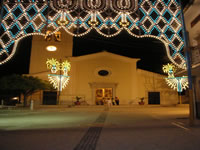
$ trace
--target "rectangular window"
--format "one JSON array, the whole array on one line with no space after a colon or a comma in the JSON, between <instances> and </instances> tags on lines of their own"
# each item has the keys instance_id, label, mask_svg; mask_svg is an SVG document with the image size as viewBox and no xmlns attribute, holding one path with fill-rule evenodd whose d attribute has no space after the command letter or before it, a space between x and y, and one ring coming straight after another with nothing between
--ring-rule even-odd
<instances>
[{"instance_id":1,"label":"rectangular window","mask_svg":"<svg viewBox=\"0 0 200 150\"><path fill-rule=\"evenodd\" d=\"M191 28L193 28L200 20L200 13L191 23Z\"/></svg>"}]
</instances>

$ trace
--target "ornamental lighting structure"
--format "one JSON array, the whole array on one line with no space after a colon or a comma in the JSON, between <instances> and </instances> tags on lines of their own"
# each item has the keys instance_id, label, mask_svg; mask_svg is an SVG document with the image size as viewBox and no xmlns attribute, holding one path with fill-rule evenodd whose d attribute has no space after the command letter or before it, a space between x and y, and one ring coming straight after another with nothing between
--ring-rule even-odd
<instances>
[{"instance_id":1,"label":"ornamental lighting structure","mask_svg":"<svg viewBox=\"0 0 200 150\"><path fill-rule=\"evenodd\" d=\"M57 61L57 60L53 58L51 59L47 59L46 64L47 64L47 68L51 70L51 74L48 74L48 78L51 84L53 84L53 87L59 91L59 92L66 87L69 81L70 77L69 75L68 77L68 72L69 72L71 67L70 63L66 60L62 62Z\"/></svg>"},{"instance_id":2,"label":"ornamental lighting structure","mask_svg":"<svg viewBox=\"0 0 200 150\"><path fill-rule=\"evenodd\" d=\"M187 89L189 87L188 84L188 77L184 76L180 77L175 77L174 73L176 72L176 68L173 64L169 64L169 62L167 65L163 65L163 72L168 74L168 76L169 77L165 78L166 82L172 89L177 90L177 92L181 93L182 91Z\"/></svg>"},{"instance_id":3,"label":"ornamental lighting structure","mask_svg":"<svg viewBox=\"0 0 200 150\"><path fill-rule=\"evenodd\" d=\"M48 31L47 29L46 34L44 38L47 42L49 45L46 47L47 51L53 52L57 50L57 48L54 44L53 46L52 43L50 43L52 40L56 42L61 42L61 32L57 31L59 32L52 33L49 29Z\"/></svg>"},{"instance_id":4,"label":"ornamental lighting structure","mask_svg":"<svg viewBox=\"0 0 200 150\"><path fill-rule=\"evenodd\" d=\"M19 41L25 37L35 35L46 36L50 36L61 30L61 29L73 36L78 37L86 35L93 29L101 35L109 38L120 34L124 30L128 32L131 35L138 38L146 38L144 37L159 39L165 46L167 54L172 63L173 63L180 68L186 69L186 63L183 51L184 45L184 41L182 33L183 28L183 24L180 19L181 11L180 1L176 0L131 0L33 0L3 0L1 12L2 19L0 21L0 64L5 63L11 59L15 53Z\"/></svg>"},{"instance_id":5,"label":"ornamental lighting structure","mask_svg":"<svg viewBox=\"0 0 200 150\"><path fill-rule=\"evenodd\" d=\"M169 87L170 87L175 90L177 90L178 93L184 92L182 91L185 90L189 87L188 77L184 76L180 77L175 77L174 73L175 73L177 69L175 65L171 64L168 63L167 65L163 65L163 72L168 74L168 76L169 77L165 78L165 80ZM179 101L181 105L182 103L181 96L179 96Z\"/></svg>"}]
</instances>

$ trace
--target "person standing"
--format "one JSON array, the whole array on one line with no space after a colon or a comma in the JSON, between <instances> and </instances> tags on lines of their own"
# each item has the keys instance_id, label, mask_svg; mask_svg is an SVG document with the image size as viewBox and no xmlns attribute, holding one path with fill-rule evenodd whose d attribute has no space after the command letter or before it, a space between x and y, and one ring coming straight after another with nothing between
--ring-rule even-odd
<instances>
[{"instance_id":1,"label":"person standing","mask_svg":"<svg viewBox=\"0 0 200 150\"><path fill-rule=\"evenodd\" d=\"M116 105L119 105L119 98L117 97L115 97L115 101Z\"/></svg>"},{"instance_id":2,"label":"person standing","mask_svg":"<svg viewBox=\"0 0 200 150\"><path fill-rule=\"evenodd\" d=\"M112 105L115 105L115 102L113 97L112 100Z\"/></svg>"}]
</instances>

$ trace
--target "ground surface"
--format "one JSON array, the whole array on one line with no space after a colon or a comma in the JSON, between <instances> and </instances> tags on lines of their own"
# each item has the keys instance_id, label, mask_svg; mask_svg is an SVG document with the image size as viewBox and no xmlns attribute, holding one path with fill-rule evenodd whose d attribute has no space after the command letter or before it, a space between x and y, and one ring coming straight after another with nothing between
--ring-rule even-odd
<instances>
[{"instance_id":1,"label":"ground surface","mask_svg":"<svg viewBox=\"0 0 200 150\"><path fill-rule=\"evenodd\" d=\"M189 127L188 122L188 106L171 107L149 106L127 106L113 107L108 110L101 106L96 107L81 107L49 109L43 109L31 111L25 110L0 110L0 150L200 150L200 126L199 121L196 121L196 125L193 127Z\"/></svg>"}]
</instances>

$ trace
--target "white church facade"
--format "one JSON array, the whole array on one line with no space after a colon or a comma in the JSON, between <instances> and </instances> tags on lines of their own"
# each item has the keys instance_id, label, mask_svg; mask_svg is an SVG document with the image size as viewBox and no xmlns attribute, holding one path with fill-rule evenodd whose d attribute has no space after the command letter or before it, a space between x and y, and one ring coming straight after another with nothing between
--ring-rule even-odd
<instances>
[{"instance_id":1,"label":"white church facade","mask_svg":"<svg viewBox=\"0 0 200 150\"><path fill-rule=\"evenodd\" d=\"M43 37L37 36L33 37L31 56L29 75L36 76L44 80L48 80L48 75L50 72L46 66L46 60L52 58L59 60L68 60L71 64L71 69L69 73L70 79L67 87L60 92L52 91L41 91L33 95L32 94L32 99L36 102L33 102L37 105L53 104L62 105L73 104L77 96L82 98L90 105L100 105L102 100L109 99L113 98L117 96L120 101L120 105L134 104L138 104L140 98L144 97L145 105L151 104L168 105L174 105L178 103L178 93L167 86L164 79L166 76L159 74L143 70L137 68L137 62L141 60L137 58L131 58L111 53L106 51L80 56L72 57L72 48L73 42L72 38L66 34L62 34L62 42L57 43L53 41L49 42L45 41ZM58 51L50 52L46 50L46 45L56 45ZM54 96L59 93L59 97ZM55 97L53 101L52 97Z\"/></svg>"}]
</instances>

